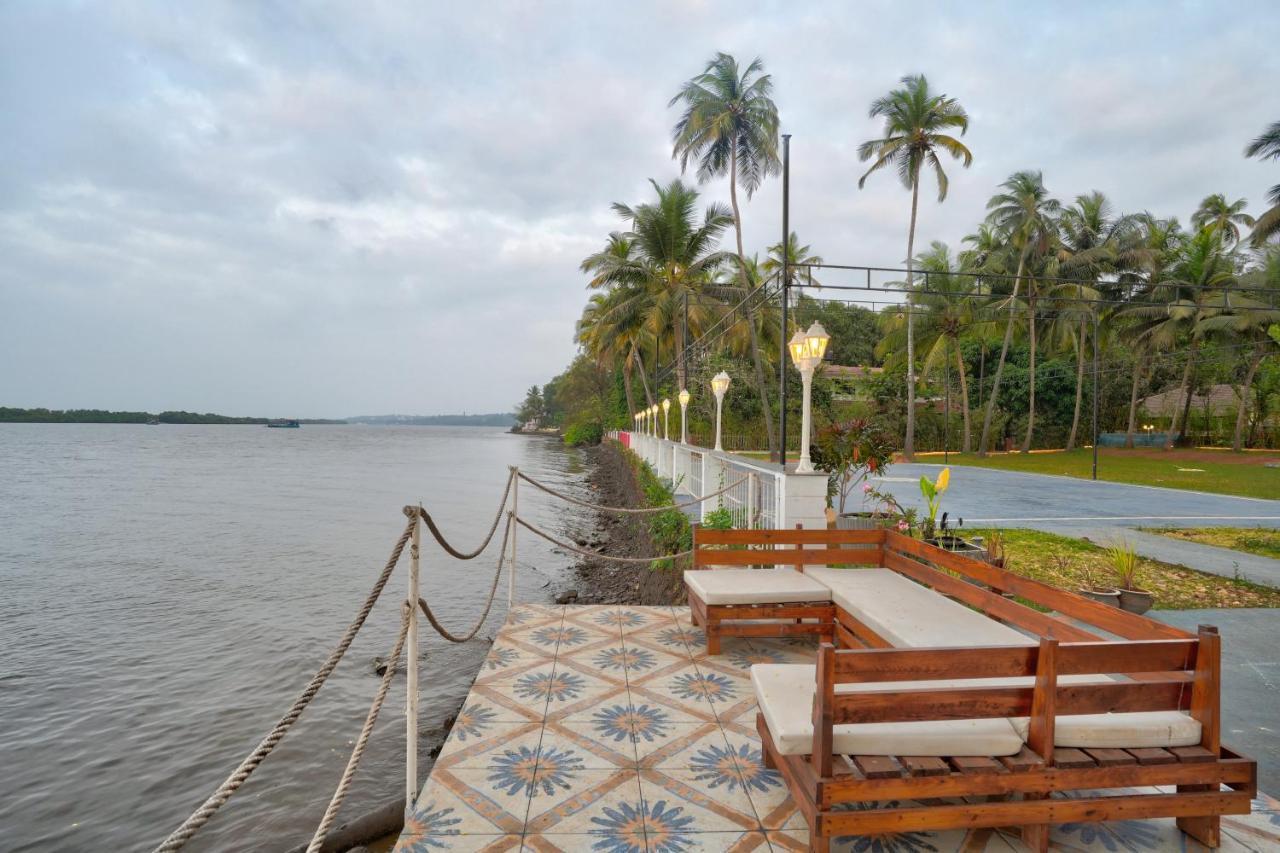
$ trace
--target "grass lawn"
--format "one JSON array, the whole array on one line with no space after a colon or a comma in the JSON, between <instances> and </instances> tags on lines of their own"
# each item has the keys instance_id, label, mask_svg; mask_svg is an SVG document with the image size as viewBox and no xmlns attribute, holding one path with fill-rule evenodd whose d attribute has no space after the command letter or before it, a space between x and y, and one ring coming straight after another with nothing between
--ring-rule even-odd
<instances>
[{"instance_id":1,"label":"grass lawn","mask_svg":"<svg viewBox=\"0 0 1280 853\"><path fill-rule=\"evenodd\" d=\"M1280 530L1261 528L1243 528L1215 527L1213 528L1148 528L1149 532L1158 533L1169 537L1217 546L1275 559L1280 559Z\"/></svg>"},{"instance_id":2,"label":"grass lawn","mask_svg":"<svg viewBox=\"0 0 1280 853\"><path fill-rule=\"evenodd\" d=\"M1086 575L1091 572L1096 586L1114 585L1114 576L1106 550L1100 546L1078 539L1026 529L1005 529L1006 569L1072 592L1086 585ZM1186 568L1139 557L1138 585L1156 594L1155 609L1172 609L1280 607L1280 590L1243 581L1201 573ZM975 535L990 536L990 530L975 531Z\"/></svg>"},{"instance_id":3,"label":"grass lawn","mask_svg":"<svg viewBox=\"0 0 1280 853\"><path fill-rule=\"evenodd\" d=\"M1106 448L1100 450L1098 475L1100 480L1271 499L1280 498L1280 468L1265 468L1265 462L1280 462L1280 452L1250 452L1238 454L1223 450L1179 449L1166 452L1156 449L1138 449L1130 450ZM950 454L950 465L968 465L1022 472L1062 475L1086 479L1091 477L1092 449L1070 451L994 454L982 459L974 455ZM942 453L916 454L917 462L941 463Z\"/></svg>"}]
</instances>

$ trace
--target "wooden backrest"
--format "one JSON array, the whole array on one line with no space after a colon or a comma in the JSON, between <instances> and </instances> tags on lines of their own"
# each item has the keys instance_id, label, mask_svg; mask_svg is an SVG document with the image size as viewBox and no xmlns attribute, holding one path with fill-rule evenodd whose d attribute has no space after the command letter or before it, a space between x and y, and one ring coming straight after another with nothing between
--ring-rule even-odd
<instances>
[{"instance_id":1,"label":"wooden backrest","mask_svg":"<svg viewBox=\"0 0 1280 853\"><path fill-rule=\"evenodd\" d=\"M1219 747L1220 644L1216 629L1202 626L1198 637L1133 641L1060 643L1054 638L1042 638L1037 645L954 648L836 650L829 643L819 646L814 714L814 760L819 773L830 774L831 726L838 724L1017 717L1030 717L1028 745L1049 762L1052 758L1055 722L1057 715L1174 710L1188 710L1202 725L1202 746L1216 753ZM835 693L836 684L1033 677L1033 686L944 685L855 693ZM1058 678L1067 675L1127 676L1127 678L1060 684Z\"/></svg>"},{"instance_id":2,"label":"wooden backrest","mask_svg":"<svg viewBox=\"0 0 1280 853\"><path fill-rule=\"evenodd\" d=\"M792 566L802 571L806 565L882 565L882 553L886 530L807 530L803 529L715 530L693 525L693 564L695 568L710 566ZM855 549L838 547L853 544L878 546L873 548Z\"/></svg>"}]
</instances>

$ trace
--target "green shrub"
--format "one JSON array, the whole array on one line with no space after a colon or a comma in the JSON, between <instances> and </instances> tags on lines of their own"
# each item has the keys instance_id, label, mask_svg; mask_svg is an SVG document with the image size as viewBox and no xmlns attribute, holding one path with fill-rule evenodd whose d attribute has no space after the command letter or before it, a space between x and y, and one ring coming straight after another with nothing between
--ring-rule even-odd
<instances>
[{"instance_id":1,"label":"green shrub","mask_svg":"<svg viewBox=\"0 0 1280 853\"><path fill-rule=\"evenodd\" d=\"M673 507L664 511L650 514L648 518L649 532L655 546L658 550L668 553L677 553L692 548L692 528L688 519L682 510ZM656 475L651 467L631 451L623 451L644 496L646 507L671 506L675 503L675 496L669 487ZM669 558L659 558L651 564L654 569L674 569L674 561Z\"/></svg>"},{"instance_id":2,"label":"green shrub","mask_svg":"<svg viewBox=\"0 0 1280 853\"><path fill-rule=\"evenodd\" d=\"M604 431L600 422L588 422L573 423L565 430L563 438L565 444L571 446L590 446L599 444L602 440Z\"/></svg>"}]
</instances>

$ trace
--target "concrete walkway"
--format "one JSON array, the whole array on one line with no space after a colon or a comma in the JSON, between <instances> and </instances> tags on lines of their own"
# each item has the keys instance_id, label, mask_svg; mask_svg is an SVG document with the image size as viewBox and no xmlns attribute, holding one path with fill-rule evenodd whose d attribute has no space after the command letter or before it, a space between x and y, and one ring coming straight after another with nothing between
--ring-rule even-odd
<instances>
[{"instance_id":1,"label":"concrete walkway","mask_svg":"<svg viewBox=\"0 0 1280 853\"><path fill-rule=\"evenodd\" d=\"M1280 560L1144 533L1137 527L1280 527L1280 501L1008 471L958 465L952 469L951 485L942 504L952 520L963 519L966 527L990 526L1031 528L1076 537L1087 537L1103 545L1125 537L1141 555L1226 577L1242 576L1251 581L1280 588ZM889 492L905 506L924 507L918 484L921 475L935 478L942 465L917 463L895 465L886 477L873 481L877 488Z\"/></svg>"}]
</instances>

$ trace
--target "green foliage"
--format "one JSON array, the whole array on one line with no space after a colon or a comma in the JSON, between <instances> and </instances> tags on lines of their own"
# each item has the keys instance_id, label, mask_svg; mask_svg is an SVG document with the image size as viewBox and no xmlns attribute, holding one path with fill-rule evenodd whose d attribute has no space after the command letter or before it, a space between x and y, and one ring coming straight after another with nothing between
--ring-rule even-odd
<instances>
[{"instance_id":1,"label":"green foliage","mask_svg":"<svg viewBox=\"0 0 1280 853\"><path fill-rule=\"evenodd\" d=\"M539 386L533 385L528 390L525 398L516 411L515 415L519 425L534 422L540 422L546 414L546 409L543 396Z\"/></svg>"},{"instance_id":2,"label":"green foliage","mask_svg":"<svg viewBox=\"0 0 1280 853\"><path fill-rule=\"evenodd\" d=\"M734 523L733 513L726 507L720 506L713 510L708 512L702 520L701 525L704 528L714 530L728 530L733 529Z\"/></svg>"},{"instance_id":3,"label":"green foliage","mask_svg":"<svg viewBox=\"0 0 1280 853\"><path fill-rule=\"evenodd\" d=\"M888 467L897 448L880 428L866 418L856 418L831 424L819 430L811 451L811 458L816 468L828 471L828 506L836 506L839 512L845 512L848 497L854 488L873 473L883 473Z\"/></svg>"},{"instance_id":4,"label":"green foliage","mask_svg":"<svg viewBox=\"0 0 1280 853\"><path fill-rule=\"evenodd\" d=\"M564 443L569 446L593 446L599 444L603 437L604 430L601 424L596 421L574 423L565 430L563 438Z\"/></svg>"},{"instance_id":5,"label":"green foliage","mask_svg":"<svg viewBox=\"0 0 1280 853\"><path fill-rule=\"evenodd\" d=\"M631 451L623 451L645 497L645 506L650 507L666 506L671 508L647 516L650 536L655 546L659 551L670 554L685 551L692 547L692 528L683 511L674 507L675 495L655 473L651 467ZM673 569L676 563L671 557L655 559L651 567L655 569Z\"/></svg>"}]
</instances>

